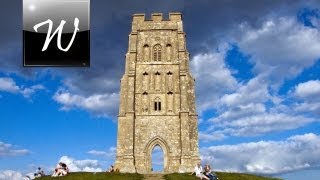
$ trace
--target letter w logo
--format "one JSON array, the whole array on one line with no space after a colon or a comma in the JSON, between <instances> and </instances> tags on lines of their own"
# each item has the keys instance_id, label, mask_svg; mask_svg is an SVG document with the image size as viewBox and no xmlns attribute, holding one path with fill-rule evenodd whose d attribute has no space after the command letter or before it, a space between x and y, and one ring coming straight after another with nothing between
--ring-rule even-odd
<instances>
[{"instance_id":1,"label":"letter w logo","mask_svg":"<svg viewBox=\"0 0 320 180\"><path fill-rule=\"evenodd\" d=\"M61 45L61 35L63 30L64 24L67 22L64 20L62 20L60 24L53 34L51 35L52 28L53 24L53 23L49 18L48 20L35 25L34 28L34 29L37 33L38 28L46 24L49 24L48 30L46 38L46 40L42 49L42 51L48 50L47 49L53 37L58 33L57 44L58 48L62 51L63 51L67 52L70 48L75 38L76 34L79 30L78 26L79 24L79 19L77 18L75 18L74 23L74 27L75 27L73 35L68 45L64 50Z\"/></svg>"}]
</instances>

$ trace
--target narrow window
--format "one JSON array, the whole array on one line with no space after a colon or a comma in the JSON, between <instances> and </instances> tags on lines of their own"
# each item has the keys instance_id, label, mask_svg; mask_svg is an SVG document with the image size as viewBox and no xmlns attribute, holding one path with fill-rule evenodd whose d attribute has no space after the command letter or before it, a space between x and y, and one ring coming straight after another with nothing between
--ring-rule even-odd
<instances>
[{"instance_id":1,"label":"narrow window","mask_svg":"<svg viewBox=\"0 0 320 180\"><path fill-rule=\"evenodd\" d=\"M145 61L149 61L149 47L146 43L143 47L143 60Z\"/></svg>"},{"instance_id":2,"label":"narrow window","mask_svg":"<svg viewBox=\"0 0 320 180\"><path fill-rule=\"evenodd\" d=\"M167 107L166 105L168 112L173 112L173 92L170 91L166 94L168 94L167 99Z\"/></svg>"},{"instance_id":3,"label":"narrow window","mask_svg":"<svg viewBox=\"0 0 320 180\"><path fill-rule=\"evenodd\" d=\"M172 55L172 48L171 44L167 44L166 47L166 49L167 61L171 61Z\"/></svg>"},{"instance_id":4,"label":"narrow window","mask_svg":"<svg viewBox=\"0 0 320 180\"><path fill-rule=\"evenodd\" d=\"M167 82L166 86L167 84L167 88L169 91L173 91L173 74L170 70L167 74Z\"/></svg>"},{"instance_id":5,"label":"narrow window","mask_svg":"<svg viewBox=\"0 0 320 180\"><path fill-rule=\"evenodd\" d=\"M144 72L142 78L142 90L147 91L148 89L148 80L149 82L148 73L146 72Z\"/></svg>"},{"instance_id":6,"label":"narrow window","mask_svg":"<svg viewBox=\"0 0 320 180\"><path fill-rule=\"evenodd\" d=\"M155 111L161 111L161 102L159 97L157 97L154 102L154 107Z\"/></svg>"},{"instance_id":7,"label":"narrow window","mask_svg":"<svg viewBox=\"0 0 320 180\"><path fill-rule=\"evenodd\" d=\"M157 110L157 102L154 102L154 108L156 112Z\"/></svg>"},{"instance_id":8,"label":"narrow window","mask_svg":"<svg viewBox=\"0 0 320 180\"><path fill-rule=\"evenodd\" d=\"M156 91L160 91L161 87L161 75L160 77L161 74L157 71L155 74L155 89Z\"/></svg>"},{"instance_id":9,"label":"narrow window","mask_svg":"<svg viewBox=\"0 0 320 180\"><path fill-rule=\"evenodd\" d=\"M154 61L161 61L162 56L161 58L161 52L162 48L160 44L156 44L153 48L153 55Z\"/></svg>"},{"instance_id":10,"label":"narrow window","mask_svg":"<svg viewBox=\"0 0 320 180\"><path fill-rule=\"evenodd\" d=\"M146 91L142 93L142 112L148 112L148 94Z\"/></svg>"}]
</instances>

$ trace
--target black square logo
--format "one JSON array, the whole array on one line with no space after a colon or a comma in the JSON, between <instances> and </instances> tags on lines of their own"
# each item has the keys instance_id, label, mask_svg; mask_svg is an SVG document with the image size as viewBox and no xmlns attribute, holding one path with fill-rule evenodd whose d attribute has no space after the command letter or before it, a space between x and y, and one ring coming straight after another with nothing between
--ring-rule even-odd
<instances>
[{"instance_id":1,"label":"black square logo","mask_svg":"<svg viewBox=\"0 0 320 180\"><path fill-rule=\"evenodd\" d=\"M90 66L90 0L23 0L23 66L76 66L85 67Z\"/></svg>"}]
</instances>

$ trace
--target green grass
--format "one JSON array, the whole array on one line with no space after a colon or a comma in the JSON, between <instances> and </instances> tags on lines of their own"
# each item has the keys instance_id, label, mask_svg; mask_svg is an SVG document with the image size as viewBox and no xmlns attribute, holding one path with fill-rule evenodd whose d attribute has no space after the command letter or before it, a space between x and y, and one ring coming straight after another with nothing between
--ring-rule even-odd
<instances>
[{"instance_id":1,"label":"green grass","mask_svg":"<svg viewBox=\"0 0 320 180\"><path fill-rule=\"evenodd\" d=\"M192 173L171 173L173 174L168 174L164 176L164 179L167 180L181 180L179 179L184 180L199 180L199 178L198 178L194 175L189 175Z\"/></svg>"},{"instance_id":2,"label":"green grass","mask_svg":"<svg viewBox=\"0 0 320 180\"><path fill-rule=\"evenodd\" d=\"M62 177L57 177L53 178L49 176L44 177L37 179L40 180L141 180L143 179L143 175L139 174L121 173L95 173L81 172L77 172L75 173L71 173L66 176ZM271 178L265 177L249 174L233 173L218 172L216 173L220 180L281 180L276 178ZM172 173L174 174L170 174L164 175L164 179L169 180L200 180L194 175L190 175L190 173Z\"/></svg>"},{"instance_id":3,"label":"green grass","mask_svg":"<svg viewBox=\"0 0 320 180\"><path fill-rule=\"evenodd\" d=\"M216 173L220 180L280 180L279 178L275 178L259 176L250 174L236 173L228 173L222 172L218 172Z\"/></svg>"},{"instance_id":4,"label":"green grass","mask_svg":"<svg viewBox=\"0 0 320 180\"><path fill-rule=\"evenodd\" d=\"M143 179L143 175L139 174L121 173L104 173L106 172L98 173L80 172L74 172L76 173L71 173L66 176L62 177L55 177L47 176L37 179L38 180L128 180L139 180Z\"/></svg>"},{"instance_id":5,"label":"green grass","mask_svg":"<svg viewBox=\"0 0 320 180\"><path fill-rule=\"evenodd\" d=\"M216 173L219 179L220 180L279 180L281 179L265 177L250 174L232 173L218 172ZM186 174L172 173L174 174L169 174L164 176L165 179L168 180L200 180L194 175L190 175L190 173Z\"/></svg>"}]
</instances>

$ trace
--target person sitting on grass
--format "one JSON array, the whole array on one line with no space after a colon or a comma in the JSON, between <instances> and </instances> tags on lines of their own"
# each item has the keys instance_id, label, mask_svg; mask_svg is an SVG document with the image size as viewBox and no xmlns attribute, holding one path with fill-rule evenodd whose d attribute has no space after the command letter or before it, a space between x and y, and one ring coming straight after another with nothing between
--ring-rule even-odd
<instances>
[{"instance_id":1,"label":"person sitting on grass","mask_svg":"<svg viewBox=\"0 0 320 180\"><path fill-rule=\"evenodd\" d=\"M115 172L114 166L112 164L109 169L108 168L107 172Z\"/></svg>"},{"instance_id":2,"label":"person sitting on grass","mask_svg":"<svg viewBox=\"0 0 320 180\"><path fill-rule=\"evenodd\" d=\"M204 175L208 177L210 180L218 180L218 178L214 172L212 170L210 166L211 165L206 164L206 166L204 168Z\"/></svg>"},{"instance_id":3,"label":"person sitting on grass","mask_svg":"<svg viewBox=\"0 0 320 180\"><path fill-rule=\"evenodd\" d=\"M209 178L203 174L203 170L201 164L199 163L195 166L194 171L191 175L194 175L192 174L196 173L194 174L202 180L209 180Z\"/></svg>"},{"instance_id":4,"label":"person sitting on grass","mask_svg":"<svg viewBox=\"0 0 320 180\"><path fill-rule=\"evenodd\" d=\"M63 176L67 175L69 172L69 170L66 164L61 162L59 162L59 163L55 169L55 171L53 175L52 176L52 177Z\"/></svg>"},{"instance_id":5,"label":"person sitting on grass","mask_svg":"<svg viewBox=\"0 0 320 180\"><path fill-rule=\"evenodd\" d=\"M35 174L34 172L34 177L36 178L40 177L45 176L45 174L43 170L42 171L40 167L39 166L37 170Z\"/></svg>"}]
</instances>

